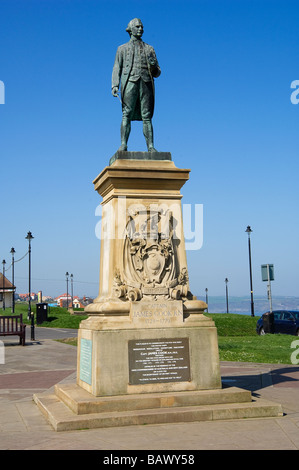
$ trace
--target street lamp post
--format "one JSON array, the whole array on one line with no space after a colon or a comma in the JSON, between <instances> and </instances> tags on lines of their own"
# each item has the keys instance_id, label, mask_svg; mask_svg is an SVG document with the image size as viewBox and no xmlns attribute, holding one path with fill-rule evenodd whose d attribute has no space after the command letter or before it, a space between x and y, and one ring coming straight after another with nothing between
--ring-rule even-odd
<instances>
[{"instance_id":1,"label":"street lamp post","mask_svg":"<svg viewBox=\"0 0 299 470\"><path fill-rule=\"evenodd\" d=\"M227 313L229 313L228 300L228 278L225 278L226 288L226 305Z\"/></svg>"},{"instance_id":2,"label":"street lamp post","mask_svg":"<svg viewBox=\"0 0 299 470\"><path fill-rule=\"evenodd\" d=\"M250 282L251 300L251 316L254 317L254 308L253 293L252 274L251 255L251 245L250 234L252 231L250 226L247 226L246 232L248 233L248 240L249 258L249 262L250 278Z\"/></svg>"},{"instance_id":3,"label":"street lamp post","mask_svg":"<svg viewBox=\"0 0 299 470\"><path fill-rule=\"evenodd\" d=\"M31 319L31 340L35 341L34 321L34 315L31 311L31 240L35 237L33 237L31 232L29 231L26 236L25 239L27 239L29 244L28 252L29 258L29 296L28 315L28 320Z\"/></svg>"},{"instance_id":4,"label":"street lamp post","mask_svg":"<svg viewBox=\"0 0 299 470\"><path fill-rule=\"evenodd\" d=\"M71 282L71 306L73 310L73 274L70 274Z\"/></svg>"},{"instance_id":5,"label":"street lamp post","mask_svg":"<svg viewBox=\"0 0 299 470\"><path fill-rule=\"evenodd\" d=\"M2 295L2 301L3 311L5 311L5 265L6 263L5 258L2 262L3 266L3 278Z\"/></svg>"},{"instance_id":6,"label":"street lamp post","mask_svg":"<svg viewBox=\"0 0 299 470\"><path fill-rule=\"evenodd\" d=\"M67 311L68 309L68 288L69 274L70 273L66 272L66 277L67 291Z\"/></svg>"},{"instance_id":7,"label":"street lamp post","mask_svg":"<svg viewBox=\"0 0 299 470\"><path fill-rule=\"evenodd\" d=\"M14 258L15 250L12 246L10 253L12 254L12 282L13 286L12 301L12 313L15 313L15 299L14 282Z\"/></svg>"},{"instance_id":8,"label":"street lamp post","mask_svg":"<svg viewBox=\"0 0 299 470\"><path fill-rule=\"evenodd\" d=\"M208 312L208 288L205 288L206 298L207 310L207 314Z\"/></svg>"}]
</instances>

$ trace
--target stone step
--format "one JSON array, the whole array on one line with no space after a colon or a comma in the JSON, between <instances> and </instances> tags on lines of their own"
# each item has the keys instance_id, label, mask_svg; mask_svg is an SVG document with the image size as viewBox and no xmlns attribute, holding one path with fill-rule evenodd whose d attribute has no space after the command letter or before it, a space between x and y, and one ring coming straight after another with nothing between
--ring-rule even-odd
<instances>
[{"instance_id":1,"label":"stone step","mask_svg":"<svg viewBox=\"0 0 299 470\"><path fill-rule=\"evenodd\" d=\"M55 387L55 393L74 413L80 414L121 411L130 411L146 409L153 409L177 407L188 406L195 406L228 403L236 403L251 402L251 392L246 390L235 387L230 387L221 389L192 391L153 393L135 394L127 395L98 397L94 396L76 384L71 383L69 384L57 384Z\"/></svg>"},{"instance_id":2,"label":"stone step","mask_svg":"<svg viewBox=\"0 0 299 470\"><path fill-rule=\"evenodd\" d=\"M239 403L228 403L194 406L170 407L166 408L108 412L81 414L81 415L76 414L54 394L49 395L37 394L32 397L55 431L63 431L134 425L159 424L186 422L220 420L270 417L275 417L282 416L282 412L281 405L271 402L254 398L251 402Z\"/></svg>"}]
</instances>

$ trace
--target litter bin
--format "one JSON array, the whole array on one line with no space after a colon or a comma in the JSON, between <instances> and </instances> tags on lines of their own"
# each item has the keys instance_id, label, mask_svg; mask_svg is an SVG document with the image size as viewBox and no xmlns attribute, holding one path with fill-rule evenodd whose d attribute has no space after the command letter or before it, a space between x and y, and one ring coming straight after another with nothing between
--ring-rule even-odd
<instances>
[{"instance_id":1,"label":"litter bin","mask_svg":"<svg viewBox=\"0 0 299 470\"><path fill-rule=\"evenodd\" d=\"M46 303L37 303L36 306L36 323L39 324L43 323L43 322L48 320L48 304Z\"/></svg>"},{"instance_id":2,"label":"litter bin","mask_svg":"<svg viewBox=\"0 0 299 470\"><path fill-rule=\"evenodd\" d=\"M274 333L274 314L269 312L267 312L262 315L263 320L263 324L264 332L267 333Z\"/></svg>"}]
</instances>

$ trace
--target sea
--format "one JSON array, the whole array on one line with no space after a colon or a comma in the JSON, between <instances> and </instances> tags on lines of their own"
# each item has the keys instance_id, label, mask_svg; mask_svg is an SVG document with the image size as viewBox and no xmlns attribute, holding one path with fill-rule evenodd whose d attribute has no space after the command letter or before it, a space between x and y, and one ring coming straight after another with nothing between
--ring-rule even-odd
<instances>
[{"instance_id":1,"label":"sea","mask_svg":"<svg viewBox=\"0 0 299 470\"><path fill-rule=\"evenodd\" d=\"M251 301L250 296L239 297L235 297L228 297L228 309L229 313L251 315ZM272 296L272 310L299 310L299 297L291 296ZM226 313L227 311L226 296L208 296L208 313ZM254 304L254 312L255 316L260 316L267 311L269 311L270 306L269 299L265 296L257 296L253 298ZM198 294L197 299L206 301L205 296L199 296Z\"/></svg>"}]
</instances>

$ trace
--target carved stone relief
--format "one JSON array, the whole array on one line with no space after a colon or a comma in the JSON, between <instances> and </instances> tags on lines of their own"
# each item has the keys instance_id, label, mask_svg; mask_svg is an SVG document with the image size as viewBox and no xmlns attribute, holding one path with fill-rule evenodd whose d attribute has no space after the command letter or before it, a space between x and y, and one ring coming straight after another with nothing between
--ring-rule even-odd
<instances>
[{"instance_id":1,"label":"carved stone relief","mask_svg":"<svg viewBox=\"0 0 299 470\"><path fill-rule=\"evenodd\" d=\"M143 207L129 209L129 214L123 248L123 275L118 267L115 271L114 278L113 296L133 301L144 299L149 300L177 300L191 295L188 290L188 274L185 266L178 272L175 249L173 241L173 217L169 210L154 210Z\"/></svg>"}]
</instances>

